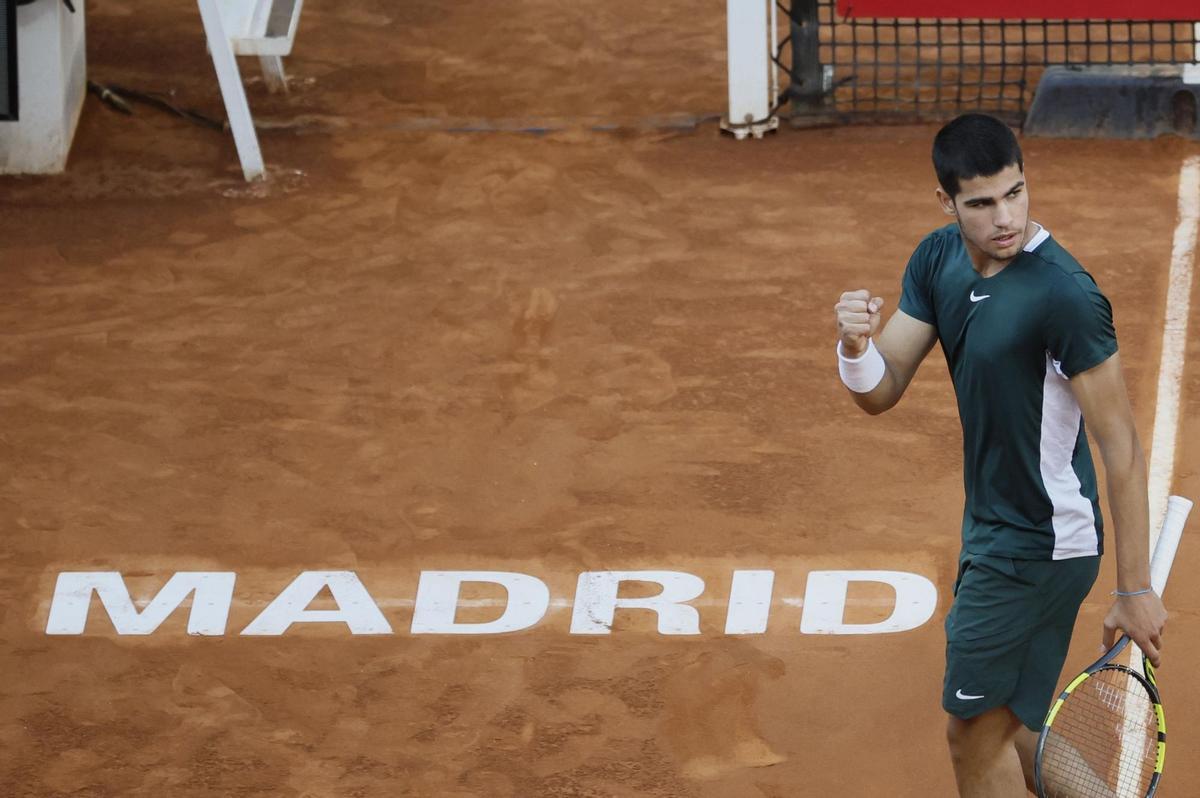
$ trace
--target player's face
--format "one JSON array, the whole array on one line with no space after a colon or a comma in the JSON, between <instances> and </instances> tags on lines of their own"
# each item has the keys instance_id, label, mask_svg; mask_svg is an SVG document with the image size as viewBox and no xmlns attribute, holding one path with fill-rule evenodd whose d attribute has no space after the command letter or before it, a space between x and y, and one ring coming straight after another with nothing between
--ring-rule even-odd
<instances>
[{"instance_id":1,"label":"player's face","mask_svg":"<svg viewBox=\"0 0 1200 798\"><path fill-rule=\"evenodd\" d=\"M960 192L952 200L939 189L939 197L946 212L955 216L967 245L988 258L998 261L1007 261L1020 253L1025 242L1028 219L1028 196L1023 172L1015 163L995 174L960 181Z\"/></svg>"}]
</instances>

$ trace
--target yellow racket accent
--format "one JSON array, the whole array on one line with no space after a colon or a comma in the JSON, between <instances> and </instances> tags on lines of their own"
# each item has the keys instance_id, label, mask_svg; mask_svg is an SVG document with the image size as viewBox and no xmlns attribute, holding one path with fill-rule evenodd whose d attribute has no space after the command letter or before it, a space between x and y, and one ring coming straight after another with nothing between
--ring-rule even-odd
<instances>
[{"instance_id":1,"label":"yellow racket accent","mask_svg":"<svg viewBox=\"0 0 1200 798\"><path fill-rule=\"evenodd\" d=\"M1059 698L1054 705L1048 714L1047 718L1044 725L1050 726L1049 725L1053 724L1054 719L1064 702L1065 699Z\"/></svg>"}]
</instances>

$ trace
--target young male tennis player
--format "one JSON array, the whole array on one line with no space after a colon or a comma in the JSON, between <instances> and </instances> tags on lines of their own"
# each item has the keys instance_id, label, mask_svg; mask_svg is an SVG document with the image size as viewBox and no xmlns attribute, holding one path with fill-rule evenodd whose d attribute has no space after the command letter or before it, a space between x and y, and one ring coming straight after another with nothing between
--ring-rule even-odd
<instances>
[{"instance_id":1,"label":"young male tennis player","mask_svg":"<svg viewBox=\"0 0 1200 798\"><path fill-rule=\"evenodd\" d=\"M904 270L899 308L878 336L884 300L867 290L846 291L835 305L840 375L855 402L872 416L895 406L935 341L940 342L955 389L963 433L965 504L954 602L946 620L946 664L942 703L949 716L948 741L960 796L1016 798L1033 789L1033 757L1038 731L1055 693L1079 607L1094 583L1104 543L1096 476L1084 429L1085 420L1105 462L1116 544L1118 596L1104 622L1103 645L1110 646L1119 627L1158 664L1166 612L1149 579L1147 473L1124 382L1110 305L1093 279L1046 229L1029 219L1029 193L1020 146L1011 130L996 118L968 113L943 126L932 145L938 203L954 221L924 237Z\"/></svg>"}]
</instances>

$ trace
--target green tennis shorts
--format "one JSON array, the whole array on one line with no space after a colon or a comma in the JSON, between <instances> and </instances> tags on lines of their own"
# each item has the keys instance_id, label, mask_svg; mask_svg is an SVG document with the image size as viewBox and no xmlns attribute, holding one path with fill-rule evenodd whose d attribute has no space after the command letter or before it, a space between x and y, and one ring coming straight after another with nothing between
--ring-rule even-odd
<instances>
[{"instance_id":1,"label":"green tennis shorts","mask_svg":"<svg viewBox=\"0 0 1200 798\"><path fill-rule=\"evenodd\" d=\"M1097 556L1058 560L1024 560L964 553L960 557L954 602L944 624L947 637L943 708L952 715L966 720L998 706L1007 706L1027 728L1039 731L1055 692L1080 606L1095 582L1101 557Z\"/></svg>"}]
</instances>

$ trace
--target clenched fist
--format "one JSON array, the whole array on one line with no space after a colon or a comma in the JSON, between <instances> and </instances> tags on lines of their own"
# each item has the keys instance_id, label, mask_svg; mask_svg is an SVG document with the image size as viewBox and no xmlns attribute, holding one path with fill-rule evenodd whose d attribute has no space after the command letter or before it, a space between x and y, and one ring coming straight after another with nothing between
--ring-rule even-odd
<instances>
[{"instance_id":1,"label":"clenched fist","mask_svg":"<svg viewBox=\"0 0 1200 798\"><path fill-rule=\"evenodd\" d=\"M868 289L844 292L835 307L836 320L843 353L847 358L857 358L866 352L869 338L877 332L881 321L881 311L884 301L881 297L872 297Z\"/></svg>"}]
</instances>

